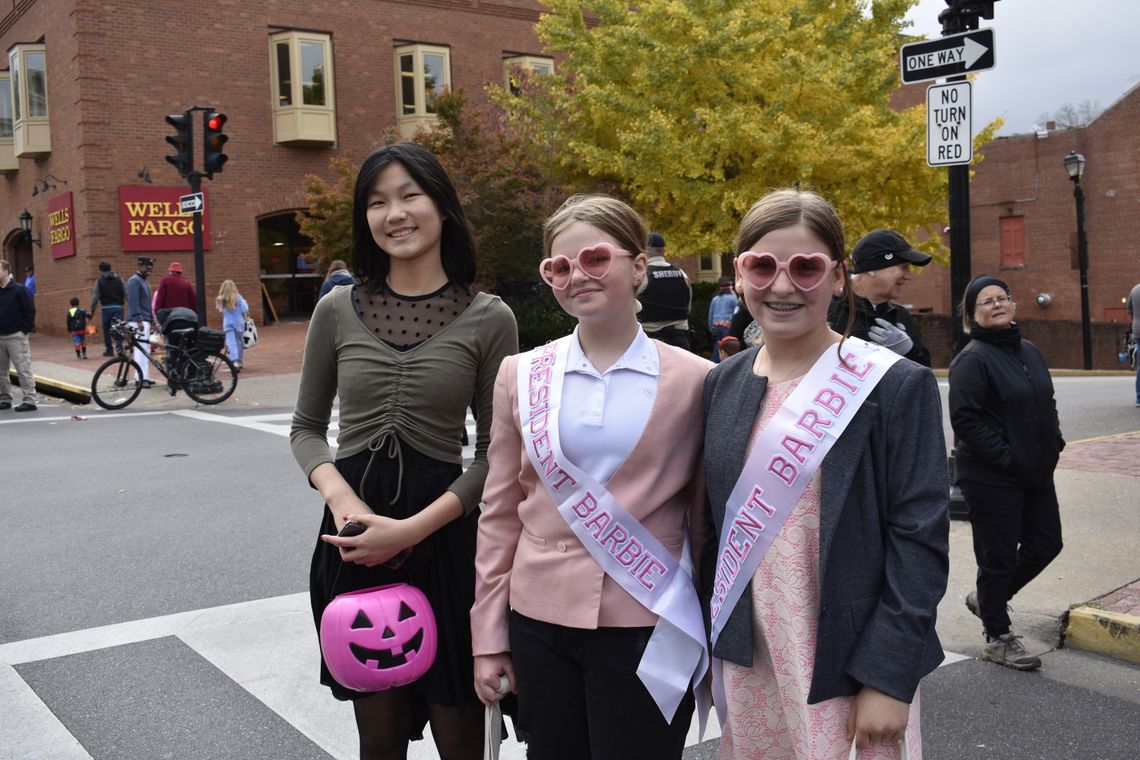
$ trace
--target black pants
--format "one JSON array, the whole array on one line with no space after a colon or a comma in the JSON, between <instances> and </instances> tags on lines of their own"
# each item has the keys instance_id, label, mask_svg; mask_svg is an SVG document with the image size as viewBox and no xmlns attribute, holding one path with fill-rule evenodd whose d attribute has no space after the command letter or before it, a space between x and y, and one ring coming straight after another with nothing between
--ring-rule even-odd
<instances>
[{"instance_id":1,"label":"black pants","mask_svg":"<svg viewBox=\"0 0 1140 760\"><path fill-rule=\"evenodd\" d=\"M680 329L670 326L655 332L650 333L646 333L649 338L659 340L667 344L681 348L685 350L691 350L690 331Z\"/></svg>"},{"instance_id":2,"label":"black pants","mask_svg":"<svg viewBox=\"0 0 1140 760\"><path fill-rule=\"evenodd\" d=\"M528 760L668 760L681 758L695 705L691 691L682 701L671 724L667 722L635 672L653 628L601 628L594 630L575 629L539 621L511 612L509 623L511 651L518 693L520 737L528 743Z\"/></svg>"},{"instance_id":3,"label":"black pants","mask_svg":"<svg viewBox=\"0 0 1140 760\"><path fill-rule=\"evenodd\" d=\"M1006 607L1008 601L1043 570L1062 550L1062 536L1057 497L1052 481L1044 488L1037 490L998 487L960 478L959 484L968 506L973 532L973 547L978 566L977 579L977 595L982 620L987 634L992 637L1010 632L1010 620Z\"/></svg>"},{"instance_id":4,"label":"black pants","mask_svg":"<svg viewBox=\"0 0 1140 760\"><path fill-rule=\"evenodd\" d=\"M110 353L112 350L112 345L111 324L113 320L123 320L123 307L120 305L102 305L102 329L105 348L105 353ZM115 350L121 348L121 339L115 338Z\"/></svg>"}]
</instances>

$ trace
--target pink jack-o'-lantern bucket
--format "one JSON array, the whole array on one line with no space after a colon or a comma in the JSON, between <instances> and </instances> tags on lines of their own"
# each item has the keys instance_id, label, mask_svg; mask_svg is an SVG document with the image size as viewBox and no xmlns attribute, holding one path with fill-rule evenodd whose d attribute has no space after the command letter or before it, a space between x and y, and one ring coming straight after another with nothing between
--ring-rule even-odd
<instances>
[{"instance_id":1,"label":"pink jack-o'-lantern bucket","mask_svg":"<svg viewBox=\"0 0 1140 760\"><path fill-rule=\"evenodd\" d=\"M404 582L339 594L329 603L322 615L320 627L320 644L326 665L336 681L347 688L361 692L374 692L412 683L424 675L432 665L437 651L437 626L430 604L422 591Z\"/></svg>"}]
</instances>

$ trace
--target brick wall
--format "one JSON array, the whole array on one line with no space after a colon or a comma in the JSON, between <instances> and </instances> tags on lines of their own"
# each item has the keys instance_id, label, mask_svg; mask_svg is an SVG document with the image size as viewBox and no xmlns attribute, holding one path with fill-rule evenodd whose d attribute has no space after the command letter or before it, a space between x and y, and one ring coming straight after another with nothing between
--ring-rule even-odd
<instances>
[{"instance_id":1,"label":"brick wall","mask_svg":"<svg viewBox=\"0 0 1140 760\"><path fill-rule=\"evenodd\" d=\"M400 0L297 3L284 0L224 0L206 5L155 0L132 2L59 1L21 3L0 20L0 46L45 39L53 153L41 160L20 159L20 172L0 180L0 230L10 250L20 244L17 217L25 206L34 215L37 237L47 232L47 198L66 190L74 191L77 257L52 262L48 245L33 250L37 274L37 323L44 332L60 332L69 297L79 295L85 304L100 261L108 261L124 276L134 271L136 255L121 251L117 195L119 186L142 184L137 172L148 166L156 186L187 186L163 157L171 152L163 137L174 132L162 119L193 104L212 105L228 115L227 167L208 186L212 249L205 254L207 303L211 305L222 279L234 279L258 316L261 312L257 219L304 206L300 185L306 173L334 178L328 170L329 159L345 152L358 161L383 141L385 129L395 124L394 48L397 40L450 46L452 86L479 100L486 82L501 82L503 53L542 53L533 29L540 7L529 0L508 0L493 5L474 0ZM289 27L331 34L339 145L332 149L273 145L268 34ZM164 274L170 260L183 262L186 278L195 279L192 252L158 252L156 275ZM33 182L51 173L69 183L31 198Z\"/></svg>"}]
</instances>

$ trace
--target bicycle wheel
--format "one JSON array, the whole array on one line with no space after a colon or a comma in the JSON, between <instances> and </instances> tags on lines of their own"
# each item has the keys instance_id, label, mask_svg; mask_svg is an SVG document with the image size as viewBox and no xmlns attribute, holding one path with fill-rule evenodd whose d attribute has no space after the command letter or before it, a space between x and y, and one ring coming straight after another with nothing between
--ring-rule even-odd
<instances>
[{"instance_id":1,"label":"bicycle wheel","mask_svg":"<svg viewBox=\"0 0 1140 760\"><path fill-rule=\"evenodd\" d=\"M236 388L238 378L236 369L229 358L219 353L209 352L203 357L188 360L185 369L183 390L194 400L199 403L209 405L219 404L229 398Z\"/></svg>"},{"instance_id":2,"label":"bicycle wheel","mask_svg":"<svg viewBox=\"0 0 1140 760\"><path fill-rule=\"evenodd\" d=\"M142 390L140 380L143 372L136 362L124 356L118 356L107 361L97 370L93 378L91 388L93 400L102 407L111 410L122 409L134 401Z\"/></svg>"}]
</instances>

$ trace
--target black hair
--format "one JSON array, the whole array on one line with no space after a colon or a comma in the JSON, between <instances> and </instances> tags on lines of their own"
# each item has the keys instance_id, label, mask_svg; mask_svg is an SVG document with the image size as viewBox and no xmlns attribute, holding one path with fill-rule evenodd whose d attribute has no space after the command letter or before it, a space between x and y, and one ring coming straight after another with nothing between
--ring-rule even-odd
<instances>
[{"instance_id":1,"label":"black hair","mask_svg":"<svg viewBox=\"0 0 1140 760\"><path fill-rule=\"evenodd\" d=\"M385 289L390 266L389 255L375 241L366 216L370 190L379 174L394 162L402 165L418 186L434 201L442 220L441 235L441 263L450 283L467 290L476 277L476 255L473 235L452 182L434 154L416 143L404 141L376 150L364 160L358 174L353 193L351 260L353 271L365 287L376 292Z\"/></svg>"},{"instance_id":2,"label":"black hair","mask_svg":"<svg viewBox=\"0 0 1140 760\"><path fill-rule=\"evenodd\" d=\"M79 298L77 297L72 297L70 300L70 305L73 306L78 306L80 302Z\"/></svg>"},{"instance_id":3,"label":"black hair","mask_svg":"<svg viewBox=\"0 0 1140 760\"><path fill-rule=\"evenodd\" d=\"M101 262L97 265L100 272L110 272L112 268L109 262Z\"/></svg>"}]
</instances>

